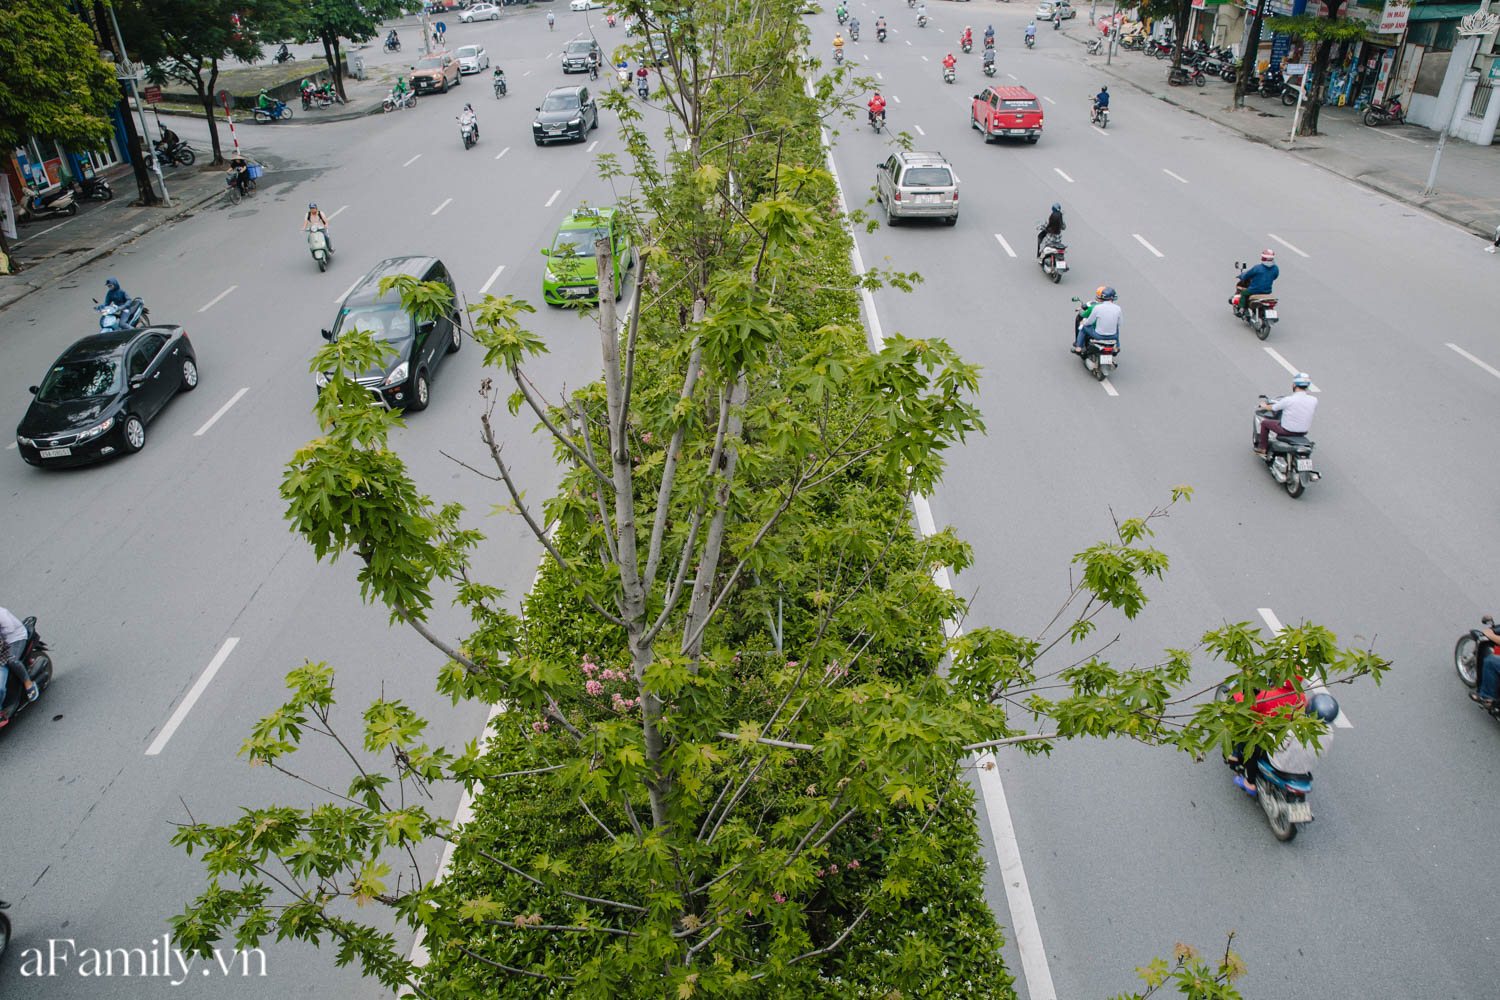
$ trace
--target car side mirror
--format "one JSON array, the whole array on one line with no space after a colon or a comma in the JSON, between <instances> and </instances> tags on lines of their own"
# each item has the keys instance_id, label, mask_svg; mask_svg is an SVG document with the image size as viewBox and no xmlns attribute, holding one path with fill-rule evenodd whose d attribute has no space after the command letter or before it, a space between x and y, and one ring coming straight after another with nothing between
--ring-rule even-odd
<instances>
[{"instance_id":1,"label":"car side mirror","mask_svg":"<svg viewBox=\"0 0 1500 1000\"><path fill-rule=\"evenodd\" d=\"M431 320L420 323L418 326L418 332L421 334L426 334L431 332L435 328L436 322Z\"/></svg>"},{"instance_id":2,"label":"car side mirror","mask_svg":"<svg viewBox=\"0 0 1500 1000\"><path fill-rule=\"evenodd\" d=\"M983 97L982 96L981 94L974 94L972 99L975 100L979 100Z\"/></svg>"},{"instance_id":3,"label":"car side mirror","mask_svg":"<svg viewBox=\"0 0 1500 1000\"><path fill-rule=\"evenodd\" d=\"M39 386L33 385L27 388L30 394L35 395L39 392Z\"/></svg>"},{"instance_id":4,"label":"car side mirror","mask_svg":"<svg viewBox=\"0 0 1500 1000\"><path fill-rule=\"evenodd\" d=\"M877 170L881 170L885 169L885 164L882 160L881 162L877 162L876 167Z\"/></svg>"},{"instance_id":5,"label":"car side mirror","mask_svg":"<svg viewBox=\"0 0 1500 1000\"><path fill-rule=\"evenodd\" d=\"M534 109L539 112L541 110L540 106L538 106Z\"/></svg>"},{"instance_id":6,"label":"car side mirror","mask_svg":"<svg viewBox=\"0 0 1500 1000\"><path fill-rule=\"evenodd\" d=\"M333 338L332 330L323 329L319 331L324 339L332 342Z\"/></svg>"}]
</instances>

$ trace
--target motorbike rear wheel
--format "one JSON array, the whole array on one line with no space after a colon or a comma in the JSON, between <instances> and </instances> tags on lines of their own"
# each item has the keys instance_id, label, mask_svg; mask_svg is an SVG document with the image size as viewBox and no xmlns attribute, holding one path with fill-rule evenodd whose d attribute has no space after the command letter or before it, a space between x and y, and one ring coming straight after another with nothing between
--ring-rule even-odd
<instances>
[{"instance_id":1,"label":"motorbike rear wheel","mask_svg":"<svg viewBox=\"0 0 1500 1000\"><path fill-rule=\"evenodd\" d=\"M1471 634L1464 634L1456 643L1454 651L1454 666L1461 680L1469 689L1477 688L1479 677L1478 644Z\"/></svg>"},{"instance_id":2,"label":"motorbike rear wheel","mask_svg":"<svg viewBox=\"0 0 1500 1000\"><path fill-rule=\"evenodd\" d=\"M1262 780L1257 783L1259 791L1257 797L1266 816L1273 834L1280 842L1289 842L1295 838L1298 826L1289 819L1289 811L1279 792L1270 790L1268 782Z\"/></svg>"},{"instance_id":3,"label":"motorbike rear wheel","mask_svg":"<svg viewBox=\"0 0 1500 1000\"><path fill-rule=\"evenodd\" d=\"M1284 485L1289 496L1295 499L1300 497L1305 490L1305 486L1300 475L1289 460L1288 465L1287 479Z\"/></svg>"},{"instance_id":4,"label":"motorbike rear wheel","mask_svg":"<svg viewBox=\"0 0 1500 1000\"><path fill-rule=\"evenodd\" d=\"M1363 123L1367 126L1374 127L1384 122L1384 116L1380 115L1372 108L1366 110L1363 119Z\"/></svg>"},{"instance_id":5,"label":"motorbike rear wheel","mask_svg":"<svg viewBox=\"0 0 1500 1000\"><path fill-rule=\"evenodd\" d=\"M1267 339L1270 331L1270 323L1262 317L1258 319L1252 316L1251 325L1258 339L1263 341Z\"/></svg>"},{"instance_id":6,"label":"motorbike rear wheel","mask_svg":"<svg viewBox=\"0 0 1500 1000\"><path fill-rule=\"evenodd\" d=\"M1294 106L1297 102L1297 91L1290 87L1282 90L1281 99L1284 106Z\"/></svg>"}]
</instances>

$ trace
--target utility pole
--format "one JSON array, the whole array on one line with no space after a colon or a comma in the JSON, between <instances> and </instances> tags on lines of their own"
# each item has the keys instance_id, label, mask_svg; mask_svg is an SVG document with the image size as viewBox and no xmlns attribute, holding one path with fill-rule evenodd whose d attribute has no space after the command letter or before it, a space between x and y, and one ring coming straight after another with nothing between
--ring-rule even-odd
<instances>
[{"instance_id":1,"label":"utility pole","mask_svg":"<svg viewBox=\"0 0 1500 1000\"><path fill-rule=\"evenodd\" d=\"M1479 9L1461 20L1458 34L1470 42L1465 47L1465 53L1459 64L1463 70L1454 91L1452 108L1443 116L1444 126L1441 131L1423 195L1430 196L1435 192L1441 158L1450 132L1457 126L1460 112L1460 97L1464 80L1470 71L1482 37L1500 27L1500 15L1488 13L1488 0L1484 0Z\"/></svg>"},{"instance_id":2,"label":"utility pole","mask_svg":"<svg viewBox=\"0 0 1500 1000\"><path fill-rule=\"evenodd\" d=\"M1108 35L1107 54L1106 65L1112 65L1112 56L1116 42L1118 33L1118 25L1116 21L1116 13L1118 4L1118 0L1112 0L1109 22L1110 29Z\"/></svg>"},{"instance_id":3,"label":"utility pole","mask_svg":"<svg viewBox=\"0 0 1500 1000\"><path fill-rule=\"evenodd\" d=\"M147 131L144 104L140 91L139 70L129 63L117 20L112 6L106 6L118 48L119 60L117 74L118 78L130 84L131 93L136 102L136 109L139 115L141 130L138 146L142 157L148 159L161 191L163 200L170 208L171 202L159 162L155 156L151 155L145 136ZM119 75L128 69L130 73L129 77Z\"/></svg>"}]
</instances>

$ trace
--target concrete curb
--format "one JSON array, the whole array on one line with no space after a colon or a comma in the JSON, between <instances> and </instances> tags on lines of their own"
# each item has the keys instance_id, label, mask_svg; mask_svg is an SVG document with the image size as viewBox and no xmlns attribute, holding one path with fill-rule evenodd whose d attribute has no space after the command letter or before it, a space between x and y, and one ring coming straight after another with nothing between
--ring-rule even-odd
<instances>
[{"instance_id":1,"label":"concrete curb","mask_svg":"<svg viewBox=\"0 0 1500 1000\"><path fill-rule=\"evenodd\" d=\"M1487 241L1493 237L1491 227L1472 218L1464 218L1445 210L1432 199L1399 190L1366 177L1356 176L1309 156L1294 146L1289 148L1283 142L1273 141L1247 131L1233 123L1204 112L1178 99L1169 91L1155 91L1124 75L1109 65L1094 67L1150 97L1172 105L1198 117L1235 132L1245 139L1293 156L1303 162L1349 181L1380 195L1388 197L1437 217L1462 228ZM1319 137L1298 137L1315 139Z\"/></svg>"},{"instance_id":2,"label":"concrete curb","mask_svg":"<svg viewBox=\"0 0 1500 1000\"><path fill-rule=\"evenodd\" d=\"M350 110L316 118L293 118L285 122L269 123L294 127L360 119L369 115L381 112L384 97L362 110ZM203 121L205 116L200 112L192 112L172 110L159 110L157 113L164 117L180 117ZM251 118L242 118L237 125L254 122ZM215 119L222 125L227 125L224 119Z\"/></svg>"}]
</instances>

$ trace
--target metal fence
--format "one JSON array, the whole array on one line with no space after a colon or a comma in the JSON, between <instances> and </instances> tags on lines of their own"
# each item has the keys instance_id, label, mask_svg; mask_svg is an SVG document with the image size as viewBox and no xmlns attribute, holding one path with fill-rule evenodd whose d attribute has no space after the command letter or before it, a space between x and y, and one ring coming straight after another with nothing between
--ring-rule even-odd
<instances>
[{"instance_id":1,"label":"metal fence","mask_svg":"<svg viewBox=\"0 0 1500 1000\"><path fill-rule=\"evenodd\" d=\"M1486 81L1479 81L1475 88L1467 116L1473 118L1482 119L1486 116L1493 88L1491 84Z\"/></svg>"}]
</instances>

